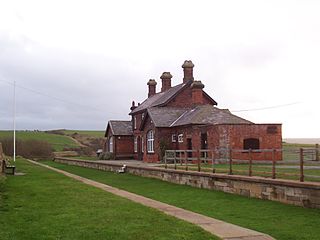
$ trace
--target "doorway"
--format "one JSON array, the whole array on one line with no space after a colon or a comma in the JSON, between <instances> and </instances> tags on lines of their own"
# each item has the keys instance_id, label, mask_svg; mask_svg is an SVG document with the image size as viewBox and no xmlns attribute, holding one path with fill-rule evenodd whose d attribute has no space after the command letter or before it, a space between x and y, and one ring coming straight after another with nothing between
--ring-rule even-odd
<instances>
[{"instance_id":1,"label":"doorway","mask_svg":"<svg viewBox=\"0 0 320 240\"><path fill-rule=\"evenodd\" d=\"M191 138L187 138L187 150L192 150L192 139ZM188 152L187 156L188 158L192 158L193 155L192 152Z\"/></svg>"}]
</instances>

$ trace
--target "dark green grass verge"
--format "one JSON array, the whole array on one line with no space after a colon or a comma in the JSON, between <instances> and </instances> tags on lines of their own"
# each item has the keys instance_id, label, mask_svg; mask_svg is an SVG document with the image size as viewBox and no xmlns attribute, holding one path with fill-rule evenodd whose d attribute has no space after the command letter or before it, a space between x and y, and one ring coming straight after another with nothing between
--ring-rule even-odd
<instances>
[{"instance_id":1,"label":"dark green grass verge","mask_svg":"<svg viewBox=\"0 0 320 240\"><path fill-rule=\"evenodd\" d=\"M71 172L84 177L132 192L173 205L212 217L255 230L266 233L278 239L286 239L291 240L295 239L304 240L319 239L320 233L320 209L307 209L265 200L253 199L221 192L195 188L187 186L174 184L154 179L141 177L128 174L118 174L79 167L66 165L48 161L47 164L63 170Z\"/></svg>"},{"instance_id":2,"label":"dark green grass verge","mask_svg":"<svg viewBox=\"0 0 320 240\"><path fill-rule=\"evenodd\" d=\"M47 169L32 164L19 159L16 163L18 172L26 172L26 176L8 176L2 194L5 198L0 203L0 239L4 240L11 239L87 239L170 239L218 239L198 227L164 214L156 210L148 208L79 182Z\"/></svg>"}]
</instances>

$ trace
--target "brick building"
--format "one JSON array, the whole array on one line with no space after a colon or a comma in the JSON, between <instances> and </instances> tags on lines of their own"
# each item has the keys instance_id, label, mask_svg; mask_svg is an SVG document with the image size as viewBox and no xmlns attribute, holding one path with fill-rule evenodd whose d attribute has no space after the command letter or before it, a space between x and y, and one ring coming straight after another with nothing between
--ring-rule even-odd
<instances>
[{"instance_id":1,"label":"brick building","mask_svg":"<svg viewBox=\"0 0 320 240\"><path fill-rule=\"evenodd\" d=\"M116 158L131 156L135 159L142 160L148 162L157 162L161 160L161 149L181 150L202 149L233 149L242 150L253 149L257 150L262 149L280 149L282 143L281 124L256 124L232 114L229 110L216 108L217 102L208 95L204 90L204 84L200 81L195 81L193 75L194 64L190 61L185 61L182 66L184 73L184 77L181 83L175 86L171 86L171 81L172 75L168 72L164 72L160 78L162 82L161 91L157 93L156 88L157 82L151 78L148 82L148 98L137 107L133 101L130 111L131 121L109 121L105 134L106 140L104 150L114 153ZM253 159L270 160L272 154L263 152L255 151ZM234 155L238 159L248 159L248 153L244 152L239 152ZM276 153L276 159L281 161L281 153Z\"/></svg>"}]
</instances>

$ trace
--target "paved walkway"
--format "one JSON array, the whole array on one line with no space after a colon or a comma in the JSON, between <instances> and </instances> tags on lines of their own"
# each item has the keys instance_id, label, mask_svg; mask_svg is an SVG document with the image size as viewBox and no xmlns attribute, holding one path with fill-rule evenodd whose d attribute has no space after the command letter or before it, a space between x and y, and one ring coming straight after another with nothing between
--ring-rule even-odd
<instances>
[{"instance_id":1,"label":"paved walkway","mask_svg":"<svg viewBox=\"0 0 320 240\"><path fill-rule=\"evenodd\" d=\"M225 240L271 240L275 238L273 238L265 234L251 230L228 223L212 218L196 213L173 206L151 199L132 193L112 187L108 185L97 182L83 177L42 164L41 163L27 160L32 163L52 170L65 175L69 177L111 193L120 196L149 207L154 208L167 214L186 221L196 225L217 236Z\"/></svg>"}]
</instances>

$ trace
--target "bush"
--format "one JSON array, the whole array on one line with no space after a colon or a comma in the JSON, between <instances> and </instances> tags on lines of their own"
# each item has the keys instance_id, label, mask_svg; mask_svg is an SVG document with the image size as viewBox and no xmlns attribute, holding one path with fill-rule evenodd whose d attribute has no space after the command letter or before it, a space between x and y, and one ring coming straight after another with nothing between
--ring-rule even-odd
<instances>
[{"instance_id":1,"label":"bush","mask_svg":"<svg viewBox=\"0 0 320 240\"><path fill-rule=\"evenodd\" d=\"M34 140L16 140L16 155L19 155L26 158L51 158L53 155L53 150L51 146L48 142L44 141ZM9 156L13 156L13 139L11 138L0 139L1 143L2 142L4 154Z\"/></svg>"},{"instance_id":2,"label":"bush","mask_svg":"<svg viewBox=\"0 0 320 240\"><path fill-rule=\"evenodd\" d=\"M114 158L114 154L109 152L104 152L99 155L99 160L113 160Z\"/></svg>"}]
</instances>

